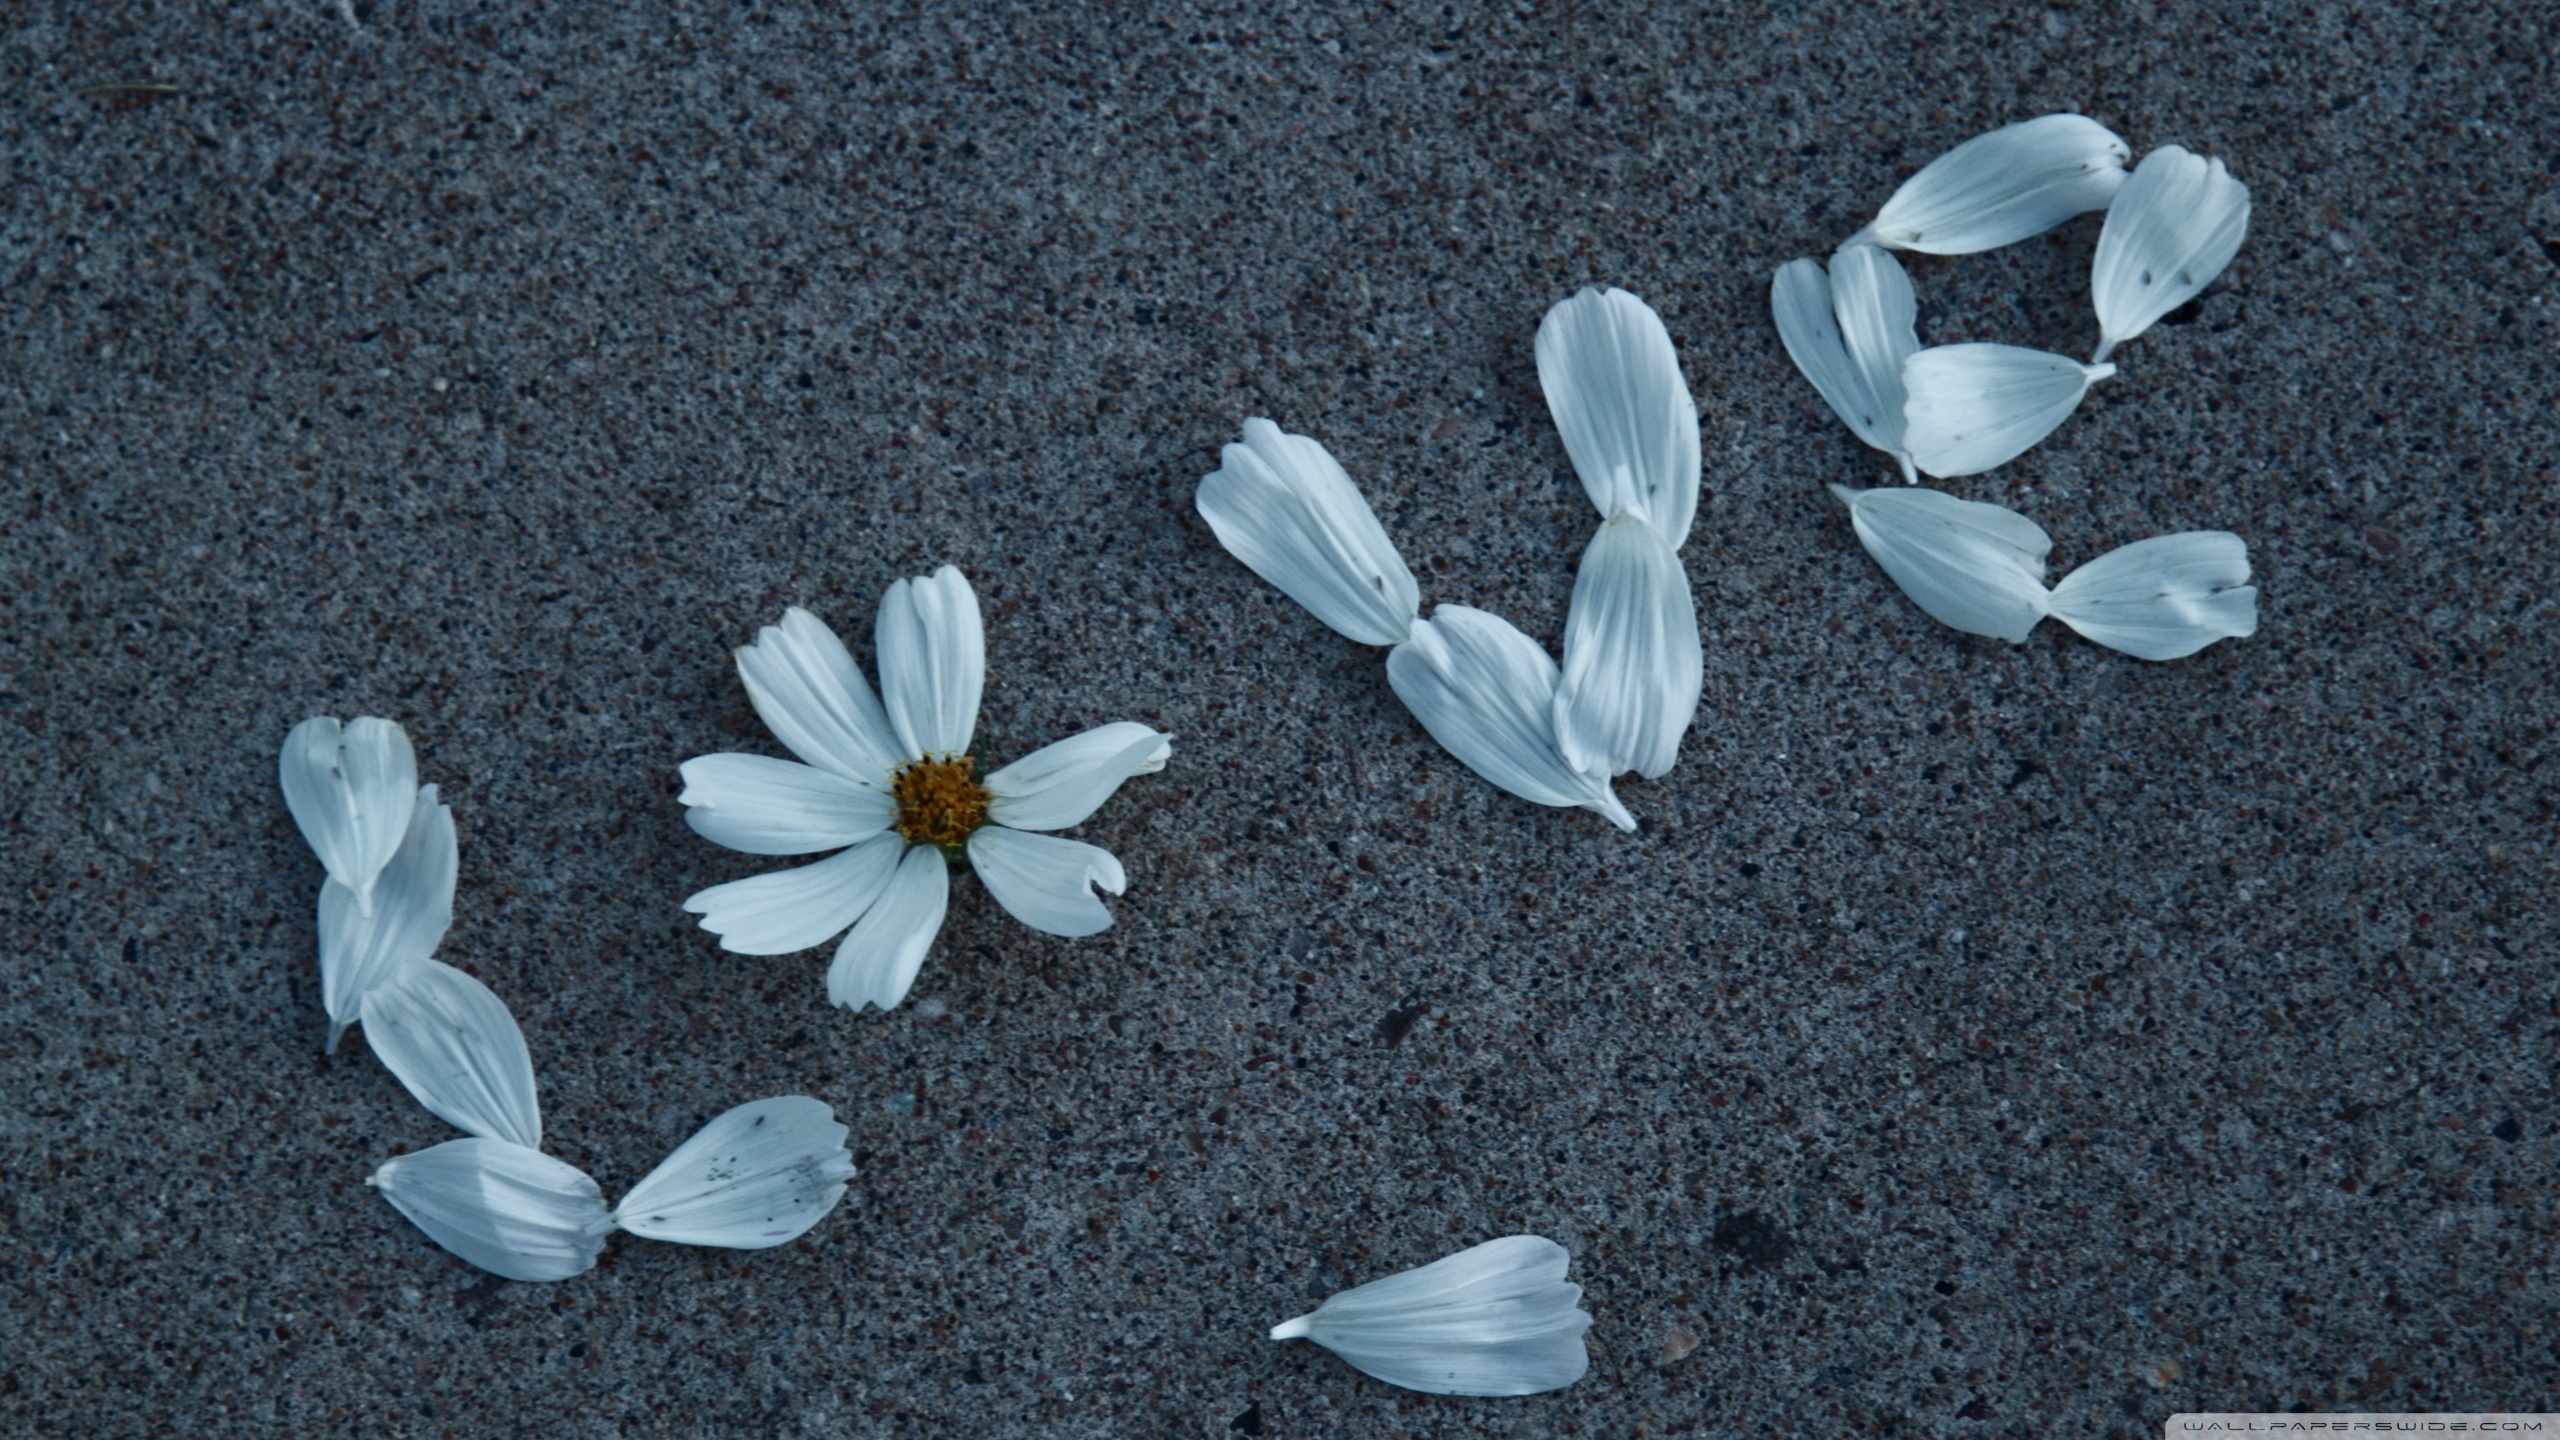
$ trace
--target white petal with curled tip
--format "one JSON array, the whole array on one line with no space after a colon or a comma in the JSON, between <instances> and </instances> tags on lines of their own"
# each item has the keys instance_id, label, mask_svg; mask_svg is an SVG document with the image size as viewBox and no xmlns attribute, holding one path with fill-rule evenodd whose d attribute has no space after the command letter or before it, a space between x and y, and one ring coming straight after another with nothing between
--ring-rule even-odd
<instances>
[{"instance_id":1,"label":"white petal with curled tip","mask_svg":"<svg viewBox=\"0 0 2560 1440\"><path fill-rule=\"evenodd\" d=\"M830 965L827 978L829 998L832 1004L858 1010L868 1003L885 1010L897 1006L908 992L948 910L949 867L938 847L917 844L906 849L886 888L845 937Z\"/></svg>"},{"instance_id":2,"label":"white petal with curled tip","mask_svg":"<svg viewBox=\"0 0 2560 1440\"><path fill-rule=\"evenodd\" d=\"M418 782L412 744L401 726L381 718L361 717L342 726L334 717L309 718L290 731L280 756L280 781L289 808L305 838L331 878L350 891L360 910L370 913L375 880L400 847L410 826Z\"/></svg>"},{"instance_id":3,"label":"white petal with curled tip","mask_svg":"<svg viewBox=\"0 0 2560 1440\"><path fill-rule=\"evenodd\" d=\"M1424 1393L1481 1396L1524 1395L1559 1389L1584 1377L1589 1361L1583 1337L1592 1319L1578 1308L1582 1290L1565 1279L1571 1256L1562 1246L1541 1237L1522 1235L1491 1241L1411 1271L1336 1294L1315 1311L1273 1328L1272 1339L1308 1338L1381 1381Z\"/></svg>"},{"instance_id":4,"label":"white petal with curled tip","mask_svg":"<svg viewBox=\"0 0 2560 1440\"><path fill-rule=\"evenodd\" d=\"M1288 434L1266 418L1245 421L1242 442L1223 447L1220 469L1201 479L1195 498L1199 510L1224 549L1336 631L1359 643L1384 646L1400 642L1419 607L1418 586L1362 494L1322 445L1309 437Z\"/></svg>"},{"instance_id":5,"label":"white petal with curled tip","mask_svg":"<svg viewBox=\"0 0 2560 1440\"><path fill-rule=\"evenodd\" d=\"M1976 343L1927 348L1908 357L1902 373L1907 394L1905 442L1921 471L1939 477L1959 477L1988 471L2033 447L2069 417L2093 383L2116 373L2112 364L2085 365L2066 356L2020 347Z\"/></svg>"},{"instance_id":6,"label":"white petal with curled tip","mask_svg":"<svg viewBox=\"0 0 2560 1440\"><path fill-rule=\"evenodd\" d=\"M474 1266L512 1280L558 1282L592 1268L613 1225L596 1182L577 1169L534 1150L499 1140L469 1137L385 1162L367 1181L440 1246Z\"/></svg>"},{"instance_id":7,"label":"white petal with curled tip","mask_svg":"<svg viewBox=\"0 0 2560 1440\"><path fill-rule=\"evenodd\" d=\"M1100 847L1055 836L1027 833L991 823L971 832L966 845L971 865L990 894L1018 921L1045 933L1076 939L1098 933L1110 926L1113 917L1094 892L1095 885L1116 896L1125 892L1125 873L1116 858Z\"/></svg>"},{"instance_id":8,"label":"white petal with curled tip","mask_svg":"<svg viewBox=\"0 0 2560 1440\"><path fill-rule=\"evenodd\" d=\"M2002 507L1966 501L1924 488L1854 490L1834 484L1832 491L1849 506L1855 531L1867 550L1915 603L1938 621L1964 631L2021 643L2047 611L2044 558L2051 547L2051 540L2032 520Z\"/></svg>"},{"instance_id":9,"label":"white petal with curled tip","mask_svg":"<svg viewBox=\"0 0 2560 1440\"><path fill-rule=\"evenodd\" d=\"M458 868L458 842L450 808L438 803L435 785L415 788L407 831L398 850L377 878L372 913L366 913L353 892L333 878L324 883L318 906L318 937L324 1008L332 1021L326 1049L334 1054L346 1027L358 1021L368 992L395 979L406 967L428 960L451 925Z\"/></svg>"},{"instance_id":10,"label":"white petal with curled tip","mask_svg":"<svg viewBox=\"0 0 2560 1440\"><path fill-rule=\"evenodd\" d=\"M521 1029L506 1005L481 981L453 967L429 959L407 968L393 983L375 987L364 999L363 1018L367 1043L404 1087L428 1110L469 1134L529 1148L540 1147L541 1127L531 1060Z\"/></svg>"},{"instance_id":11,"label":"white petal with curled tip","mask_svg":"<svg viewBox=\"0 0 2560 1440\"><path fill-rule=\"evenodd\" d=\"M968 751L979 709L986 669L983 624L974 591L956 567L945 564L931 576L897 581L883 599L876 625L876 647L885 711L907 759L956 757Z\"/></svg>"},{"instance_id":12,"label":"white petal with curled tip","mask_svg":"<svg viewBox=\"0 0 2560 1440\"><path fill-rule=\"evenodd\" d=\"M1559 681L1558 666L1539 645L1500 617L1468 607L1443 603L1428 620L1417 621L1407 641L1390 652L1386 665L1391 686L1433 738L1472 770L1505 791L1540 805L1590 808L1631 832L1637 824L1611 791L1607 779L1577 770L1565 760L1556 739L1553 701Z\"/></svg>"},{"instance_id":13,"label":"white petal with curled tip","mask_svg":"<svg viewBox=\"0 0 2560 1440\"><path fill-rule=\"evenodd\" d=\"M2245 239L2252 204L2247 187L2229 175L2222 160L2203 158L2170 144L2146 155L2117 198L2100 236L2093 266L2093 301L2102 329L2101 361L2119 344L2141 334L2160 318L2197 295L2224 271Z\"/></svg>"},{"instance_id":14,"label":"white petal with curled tip","mask_svg":"<svg viewBox=\"0 0 2560 1440\"><path fill-rule=\"evenodd\" d=\"M859 843L887 830L896 818L896 802L887 790L855 782L824 770L771 757L726 753L689 759L679 767L686 784L678 798L687 808L686 821L696 832L718 844L747 853L765 855L802 855Z\"/></svg>"},{"instance_id":15,"label":"white petal with curled tip","mask_svg":"<svg viewBox=\"0 0 2560 1440\"><path fill-rule=\"evenodd\" d=\"M1859 245L1835 255L1831 274L1810 258L1791 261L1773 276L1772 311L1789 354L1839 418L1868 445L1895 456L1909 479L1914 466L1903 446L1905 397L1900 364L1918 348L1915 330L1916 305L1906 275L1885 250Z\"/></svg>"},{"instance_id":16,"label":"white petal with curled tip","mask_svg":"<svg viewBox=\"0 0 2560 1440\"><path fill-rule=\"evenodd\" d=\"M660 1241L735 1249L763 1249L787 1243L809 1230L839 1202L856 1170L845 1146L848 1128L835 1120L830 1106L809 1097L791 1096L748 1102L715 1117L629 1192L613 1213L614 1222L627 1232Z\"/></svg>"},{"instance_id":17,"label":"white petal with curled tip","mask_svg":"<svg viewBox=\"0 0 2560 1440\"><path fill-rule=\"evenodd\" d=\"M1585 289L1549 310L1536 333L1535 350L1540 381L1562 440L1587 492L1604 519L1629 508L1645 515L1675 550L1687 538L1698 503L1702 458L1698 415L1665 324L1651 307L1628 291Z\"/></svg>"},{"instance_id":18,"label":"white petal with curled tip","mask_svg":"<svg viewBox=\"0 0 2560 1440\"><path fill-rule=\"evenodd\" d=\"M2125 166L2132 152L2118 136L2093 120L2074 114L2054 114L2006 126L1963 142L1910 177L1880 209L1874 222L1849 241L1942 255L1977 253L2033 236L2085 211L2107 207L2125 182Z\"/></svg>"},{"instance_id":19,"label":"white petal with curled tip","mask_svg":"<svg viewBox=\"0 0 2560 1440\"><path fill-rule=\"evenodd\" d=\"M777 956L811 948L847 931L876 901L894 873L908 843L896 833L884 833L825 860L710 887L686 899L683 909L701 915L700 927L721 937L721 949L740 954Z\"/></svg>"},{"instance_id":20,"label":"white petal with curled tip","mask_svg":"<svg viewBox=\"0 0 2560 1440\"><path fill-rule=\"evenodd\" d=\"M756 643L736 651L737 665L753 705L777 739L805 762L850 780L885 788L893 771L908 758L881 705L835 632L807 610L792 606L777 625L762 628Z\"/></svg>"},{"instance_id":21,"label":"white petal with curled tip","mask_svg":"<svg viewBox=\"0 0 2560 1440\"><path fill-rule=\"evenodd\" d=\"M987 775L985 785L992 798L987 817L997 824L1021 830L1042 831L1063 829L1083 822L1131 776L1161 771L1170 756L1171 738L1135 722L1113 722L1048 745Z\"/></svg>"},{"instance_id":22,"label":"white petal with curled tip","mask_svg":"<svg viewBox=\"0 0 2560 1440\"><path fill-rule=\"evenodd\" d=\"M1684 568L1665 540L1638 514L1622 514L1601 526L1583 557L1569 605L1561 677L1553 708L1560 751L1571 766L1605 778L1631 768L1649 779L1669 771L1702 696L1703 657L1692 593Z\"/></svg>"},{"instance_id":23,"label":"white petal with curled tip","mask_svg":"<svg viewBox=\"0 0 2560 1440\"><path fill-rule=\"evenodd\" d=\"M2160 661L2188 656L2218 640L2253 635L2257 627L2257 590L2248 584L2250 569L2245 541L2228 532L2189 532L2139 540L2073 570L2052 590L2050 612L2090 640L2147 660Z\"/></svg>"}]
</instances>

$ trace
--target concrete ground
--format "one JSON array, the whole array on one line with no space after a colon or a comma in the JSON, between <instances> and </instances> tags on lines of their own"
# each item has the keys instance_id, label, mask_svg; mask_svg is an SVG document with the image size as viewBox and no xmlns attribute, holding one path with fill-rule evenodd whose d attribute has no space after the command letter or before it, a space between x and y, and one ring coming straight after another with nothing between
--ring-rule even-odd
<instances>
[{"instance_id":1,"label":"concrete ground","mask_svg":"<svg viewBox=\"0 0 2560 1440\"><path fill-rule=\"evenodd\" d=\"M0 1429L37 1435L1102 1436L2154 1435L2178 1409L2559 1407L2554 561L2560 477L2560 29L2547 7L1794 5L1037 8L263 3L32 5L0 34L0 745L8 954L0 1033ZM2224 527L2248 538L2262 630L2169 665L2124 659L2048 624L2021 647L1957 636L1919 614L1863 554L1825 484L1885 478L1787 362L1766 311L1770 271L1840 240L1919 164L1983 128L2059 109L2226 157L2257 203L2238 263L2040 449L1950 490L2022 509L2056 536L2055 572L2143 534ZM1665 315L1703 412L1707 497L1687 551L1709 658L1704 708L1673 773L1620 787L1642 834L1497 793L1426 739L1366 651L1326 631L1216 547L1189 497L1250 414L1323 439L1373 497L1433 601L1485 605L1552 643L1593 521L1544 410L1529 342L1544 309L1589 282L1632 288ZM1078 943L1027 932L966 879L910 1003L888 1016L827 1007L825 956L730 956L678 907L698 887L776 867L696 838L675 802L679 761L724 748L773 754L728 655L795 602L867 645L883 587L949 560L974 578L990 621L984 749L995 761L1118 717L1175 732L1177 755L1080 829L1128 866L1113 930ZM851 1125L861 1178L801 1243L753 1255L617 1240L599 1270L556 1286L494 1282L441 1252L361 1183L383 1158L449 1138L357 1042L322 1057L311 859L274 781L285 729L315 713L399 718L462 829L460 917L442 952L510 1000L534 1048L552 1149L618 1193L711 1113L771 1093L821 1096ZM1397 1392L1263 1330L1339 1287L1520 1230L1565 1242L1594 1320L1590 1376L1552 1396L1458 1401ZM2088 350L2092 216L1999 254L1913 262L1925 336Z\"/></svg>"}]
</instances>

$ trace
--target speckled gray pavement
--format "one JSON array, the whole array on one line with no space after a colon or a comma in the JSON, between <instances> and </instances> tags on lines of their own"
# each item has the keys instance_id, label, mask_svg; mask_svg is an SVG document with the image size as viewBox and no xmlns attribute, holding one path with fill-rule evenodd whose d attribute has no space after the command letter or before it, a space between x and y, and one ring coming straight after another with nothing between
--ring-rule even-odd
<instances>
[{"instance_id":1,"label":"speckled gray pavement","mask_svg":"<svg viewBox=\"0 0 2560 1440\"><path fill-rule=\"evenodd\" d=\"M280 1L222 7L38 4L0 38L0 728L9 955L0 1025L0 1430L38 1435L1115 1436L2126 1435L2196 1408L2560 1408L2553 586L2560 443L2560 36L2546 7L1668 7L1648 16L1551 6L912 13ZM2246 536L2264 594L2259 635L2153 666L2045 627L2021 647L1954 635L1913 610L1861 551L1824 484L1886 477L1787 363L1765 308L1769 271L1838 241L1918 165L1982 128L2076 107L2128 137L2226 155L2257 201L2239 262L2042 447L1953 491L2019 507L2056 536L2055 572L2147 533L2225 527ZM1704 707L1674 773L1621 787L1642 834L1496 793L1423 737L1381 670L1216 548L1189 497L1249 414L1323 439L1373 497L1434 601L1485 605L1552 643L1593 521L1538 394L1530 338L1547 306L1594 281L1630 287L1665 315L1703 412L1707 496L1687 552L1709 657ZM1177 757L1081 827L1128 865L1114 929L1082 943L1027 932L966 879L908 1006L886 1016L827 1007L824 958L729 956L678 907L698 887L772 868L687 831L674 767L722 748L772 753L728 655L795 602L867 645L882 588L948 560L972 575L990 622L984 750L999 761L1088 724L1130 717L1178 734ZM398 717L461 826L460 916L443 952L512 1002L534 1048L552 1149L618 1193L709 1115L757 1095L812 1093L850 1122L861 1178L804 1242L754 1255L617 1240L598 1270L558 1286L497 1283L442 1253L361 1183L382 1158L449 1138L357 1042L322 1058L310 858L273 778L286 728L311 713ZM1594 1320L1590 1376L1546 1397L1455 1401L1396 1392L1263 1330L1334 1289L1519 1230L1566 1242ZM2092 216L2004 253L1912 264L1925 335L2088 351Z\"/></svg>"}]
</instances>

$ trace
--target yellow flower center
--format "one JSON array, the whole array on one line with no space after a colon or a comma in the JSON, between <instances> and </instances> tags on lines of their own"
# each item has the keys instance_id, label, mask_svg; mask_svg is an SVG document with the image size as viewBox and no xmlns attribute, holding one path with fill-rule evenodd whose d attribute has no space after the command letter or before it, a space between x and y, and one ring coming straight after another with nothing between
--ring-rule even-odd
<instances>
[{"instance_id":1,"label":"yellow flower center","mask_svg":"<svg viewBox=\"0 0 2560 1440\"><path fill-rule=\"evenodd\" d=\"M948 851L960 850L969 834L985 823L992 796L974 776L974 757L918 760L898 770L893 777L892 794L900 807L895 829L912 844L934 844Z\"/></svg>"}]
</instances>

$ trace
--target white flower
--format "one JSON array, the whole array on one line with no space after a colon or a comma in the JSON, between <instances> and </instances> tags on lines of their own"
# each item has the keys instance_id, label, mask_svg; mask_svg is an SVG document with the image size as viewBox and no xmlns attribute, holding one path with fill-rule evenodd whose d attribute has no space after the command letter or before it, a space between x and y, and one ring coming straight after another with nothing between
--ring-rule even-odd
<instances>
[{"instance_id":1,"label":"white flower","mask_svg":"<svg viewBox=\"0 0 2560 1440\"><path fill-rule=\"evenodd\" d=\"M290 812L331 879L348 889L360 913L371 914L375 880L400 847L409 828L417 786L415 755L405 731L392 721L363 716L342 727L334 717L306 719L290 732L280 755L280 780Z\"/></svg>"},{"instance_id":2,"label":"white flower","mask_svg":"<svg viewBox=\"0 0 2560 1440\"><path fill-rule=\"evenodd\" d=\"M1904 360L1902 378L1907 395L1905 441L1921 472L1940 477L1960 477L1988 471L2033 447L2067 419L2093 384L2116 373L2112 364L2086 364L2044 351L1994 344L1961 344L1921 349Z\"/></svg>"},{"instance_id":3,"label":"white flower","mask_svg":"<svg viewBox=\"0 0 2560 1440\"><path fill-rule=\"evenodd\" d=\"M797 607L736 656L750 699L773 733L806 764L736 753L699 757L681 766L688 823L713 842L756 855L797 855L849 846L826 861L704 889L683 902L730 952L786 954L844 935L828 974L829 998L840 1006L894 1008L907 993L945 916L951 861L965 858L1000 905L1032 928L1068 937L1096 934L1112 921L1091 887L1122 894L1125 875L1111 854L1088 844L1030 832L1078 825L1131 776L1160 770L1170 755L1170 738L1132 721L1106 725L1052 745L979 779L971 745L985 671L983 631L975 595L957 569L946 565L930 577L898 581L884 597L875 631L882 697L876 699L837 635Z\"/></svg>"},{"instance_id":4,"label":"white flower","mask_svg":"<svg viewBox=\"0 0 2560 1440\"><path fill-rule=\"evenodd\" d=\"M1623 513L1641 513L1675 551L1689 535L1699 498L1702 458L1698 416L1665 325L1654 310L1628 291L1587 289L1549 309L1536 334L1535 351L1541 386L1568 454L1588 494L1604 521Z\"/></svg>"},{"instance_id":5,"label":"white flower","mask_svg":"<svg viewBox=\"0 0 2560 1440\"><path fill-rule=\"evenodd\" d=\"M1391 686L1434 739L1469 767L1504 790L1545 806L1590 808L1628 832L1637 829L1635 820L1615 798L1607 780L1573 766L1560 751L1552 722L1559 669L1543 648L1500 617L1462 605L1442 604L1429 619L1414 622L1409 639L1390 652L1386 665Z\"/></svg>"},{"instance_id":6,"label":"white flower","mask_svg":"<svg viewBox=\"0 0 2560 1440\"><path fill-rule=\"evenodd\" d=\"M1783 341L1799 370L1811 380L1835 414L1867 444L1896 458L1907 483L1917 483L1914 461L1904 442L1906 397L1902 377L1903 362L1920 348L1916 335L1916 302L1907 275L1886 249L1860 244L1835 253L1829 271L1812 259L1797 259L1778 269L1772 280L1772 311Z\"/></svg>"},{"instance_id":7,"label":"white flower","mask_svg":"<svg viewBox=\"0 0 2560 1440\"><path fill-rule=\"evenodd\" d=\"M2093 298L2103 337L2093 359L2103 362L2116 346L2141 334L2163 316L2196 296L2226 268L2245 238L2252 204L2247 186L2229 176L2221 159L2206 160L2172 144L2149 153L2123 187L2103 226L2093 265Z\"/></svg>"},{"instance_id":8,"label":"white flower","mask_svg":"<svg viewBox=\"0 0 2560 1440\"><path fill-rule=\"evenodd\" d=\"M421 960L365 995L363 1017L367 1045L425 1108L471 1135L537 1149L541 1143L541 1124L530 1055L522 1031L506 1005L482 982L462 971L433 960Z\"/></svg>"},{"instance_id":9,"label":"white flower","mask_svg":"<svg viewBox=\"0 0 2560 1440\"><path fill-rule=\"evenodd\" d=\"M2187 656L2222 638L2255 634L2257 589L2247 584L2250 572L2245 541L2230 533L2207 531L2154 537L2128 544L2072 571L2051 592L2050 613L2090 640L2147 660L2160 661Z\"/></svg>"},{"instance_id":10,"label":"white flower","mask_svg":"<svg viewBox=\"0 0 2560 1440\"><path fill-rule=\"evenodd\" d=\"M1913 601L1934 618L1957 629L2020 643L2048 610L2044 560L2053 542L2035 523L2004 507L1963 500L1926 488L1852 490L1835 484L1832 492L1849 505L1856 533L1867 550Z\"/></svg>"},{"instance_id":11,"label":"white flower","mask_svg":"<svg viewBox=\"0 0 2560 1440\"><path fill-rule=\"evenodd\" d=\"M1943 256L1988 250L2039 234L2084 211L2108 207L2124 182L2130 148L2111 131L2084 116L2065 113L2020 122L1969 139L1927 165L1903 184L1879 211L1874 222L1850 238L1846 245L1873 244Z\"/></svg>"},{"instance_id":12,"label":"white flower","mask_svg":"<svg viewBox=\"0 0 2560 1440\"><path fill-rule=\"evenodd\" d=\"M1578 1308L1581 1288L1564 1280L1570 1256L1563 1247L1541 1237L1521 1235L1490 1241L1414 1270L1336 1294L1315 1311L1274 1327L1272 1340L1311 1339L1367 1374L1401 1387L1426 1393L1480 1396L1524 1395L1562 1388L1582 1378L1590 1363L1583 1339L1592 1319Z\"/></svg>"},{"instance_id":13,"label":"white flower","mask_svg":"<svg viewBox=\"0 0 2560 1440\"><path fill-rule=\"evenodd\" d=\"M360 1019L365 999L376 988L396 980L409 967L429 960L451 924L458 866L457 838L450 808L438 803L435 785L415 787L398 849L375 879L370 909L334 875L324 882L318 905L318 936L324 1007L331 1021L326 1050L334 1054L346 1028Z\"/></svg>"}]
</instances>

